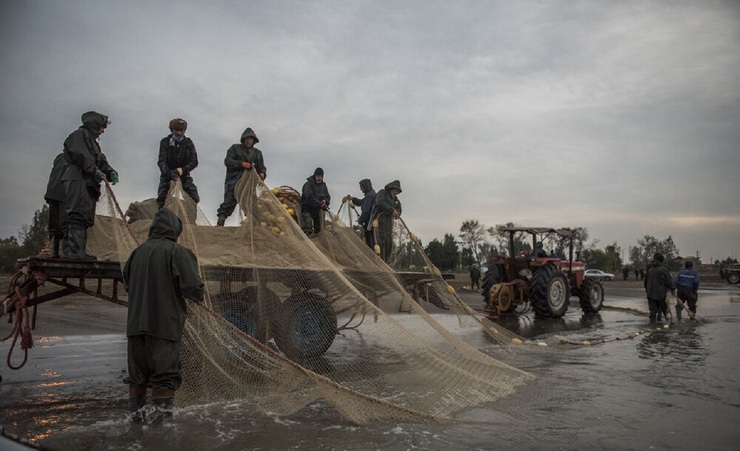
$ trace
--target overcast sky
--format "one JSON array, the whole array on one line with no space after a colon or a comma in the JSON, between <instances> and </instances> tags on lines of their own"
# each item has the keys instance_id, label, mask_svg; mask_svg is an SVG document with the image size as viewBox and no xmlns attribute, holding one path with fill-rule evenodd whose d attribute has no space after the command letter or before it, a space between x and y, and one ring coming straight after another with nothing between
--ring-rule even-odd
<instances>
[{"instance_id":1,"label":"overcast sky","mask_svg":"<svg viewBox=\"0 0 740 451\"><path fill-rule=\"evenodd\" d=\"M201 207L213 223L223 195L224 154L247 126L254 128L268 168L267 185L300 187L317 166L324 168L335 211L343 194L360 195L358 180L370 177L377 191L393 179L401 180L404 220L425 244L450 232L457 236L463 220L475 219L488 226L510 222L529 226L586 227L600 248L615 242L625 251L647 234L663 240L670 235L683 255L700 255L704 261L739 256L740 242L740 1L245 1L0 1L0 155L2 202L0 237L15 236L41 206L52 161L87 109L109 115L112 123L101 139L102 149L122 179L114 190L124 209L132 201L156 197L158 144L173 117L185 117L201 163L193 174L201 195Z\"/></svg>"}]
</instances>

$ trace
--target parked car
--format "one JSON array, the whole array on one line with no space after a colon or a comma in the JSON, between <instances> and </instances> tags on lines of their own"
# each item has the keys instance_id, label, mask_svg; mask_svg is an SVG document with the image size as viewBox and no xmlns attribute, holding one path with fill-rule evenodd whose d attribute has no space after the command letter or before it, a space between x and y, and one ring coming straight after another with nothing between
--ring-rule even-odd
<instances>
[{"instance_id":1,"label":"parked car","mask_svg":"<svg viewBox=\"0 0 740 451\"><path fill-rule=\"evenodd\" d=\"M584 274L585 277L590 277L595 278L601 280L606 280L608 281L614 279L614 274L608 273L598 269L587 269Z\"/></svg>"}]
</instances>

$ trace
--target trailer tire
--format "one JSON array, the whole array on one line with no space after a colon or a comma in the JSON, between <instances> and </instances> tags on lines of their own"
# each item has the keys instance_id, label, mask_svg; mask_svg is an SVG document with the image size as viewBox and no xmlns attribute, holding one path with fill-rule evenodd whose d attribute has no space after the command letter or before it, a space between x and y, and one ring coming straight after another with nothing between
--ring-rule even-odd
<instances>
[{"instance_id":1,"label":"trailer tire","mask_svg":"<svg viewBox=\"0 0 740 451\"><path fill-rule=\"evenodd\" d=\"M535 311L536 316L540 318L559 318L563 316L568 308L570 300L570 291L568 281L563 271L552 264L547 264L534 272L529 284L530 301Z\"/></svg>"},{"instance_id":2,"label":"trailer tire","mask_svg":"<svg viewBox=\"0 0 740 451\"><path fill-rule=\"evenodd\" d=\"M578 293L579 300L581 308L584 313L596 313L602 309L604 297L603 285L596 279L586 277L583 281Z\"/></svg>"},{"instance_id":3,"label":"trailer tire","mask_svg":"<svg viewBox=\"0 0 740 451\"><path fill-rule=\"evenodd\" d=\"M337 316L327 299L316 293L304 291L290 296L282 305L275 340L278 347L288 358L298 361L321 356L331 345L337 333Z\"/></svg>"},{"instance_id":4,"label":"trailer tire","mask_svg":"<svg viewBox=\"0 0 740 451\"><path fill-rule=\"evenodd\" d=\"M740 272L731 272L727 274L727 279L730 284L738 284L740 281Z\"/></svg>"},{"instance_id":5,"label":"trailer tire","mask_svg":"<svg viewBox=\"0 0 740 451\"><path fill-rule=\"evenodd\" d=\"M220 302L220 308L217 309L223 317L245 333L263 343L267 342L274 334L274 320L280 308L280 301L278 296L272 291L267 288L264 298L260 300L258 288L253 286L244 289L234 294L227 293L218 295L219 299L213 303Z\"/></svg>"}]
</instances>

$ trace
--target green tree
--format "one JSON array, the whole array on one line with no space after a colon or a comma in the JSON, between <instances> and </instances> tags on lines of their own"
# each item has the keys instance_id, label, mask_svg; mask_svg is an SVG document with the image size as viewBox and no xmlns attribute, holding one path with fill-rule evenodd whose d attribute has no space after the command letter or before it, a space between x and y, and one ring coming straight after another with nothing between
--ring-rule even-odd
<instances>
[{"instance_id":1,"label":"green tree","mask_svg":"<svg viewBox=\"0 0 740 451\"><path fill-rule=\"evenodd\" d=\"M457 244L452 234L445 234L443 243L436 238L430 242L424 250L434 265L442 271L453 271L458 267L458 263L460 259L460 255Z\"/></svg>"},{"instance_id":2,"label":"green tree","mask_svg":"<svg viewBox=\"0 0 740 451\"><path fill-rule=\"evenodd\" d=\"M481 262L481 245L485 242L486 236L486 228L476 220L467 220L462 223L459 235L463 249L469 249L476 264ZM463 263L465 266L469 266L467 264Z\"/></svg>"},{"instance_id":3,"label":"green tree","mask_svg":"<svg viewBox=\"0 0 740 451\"><path fill-rule=\"evenodd\" d=\"M652 261L654 254L660 252L665 256L666 265L672 270L680 268L680 252L670 235L666 239L662 240L652 236L647 235L637 241L637 245L630 248L630 260L635 268L647 268Z\"/></svg>"}]
</instances>

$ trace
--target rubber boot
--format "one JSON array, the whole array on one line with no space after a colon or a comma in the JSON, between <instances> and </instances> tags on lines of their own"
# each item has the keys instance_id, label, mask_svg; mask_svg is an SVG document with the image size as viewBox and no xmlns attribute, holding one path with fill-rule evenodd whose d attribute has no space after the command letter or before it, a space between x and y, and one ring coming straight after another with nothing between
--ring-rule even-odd
<instances>
[{"instance_id":1,"label":"rubber boot","mask_svg":"<svg viewBox=\"0 0 740 451\"><path fill-rule=\"evenodd\" d=\"M682 308L678 305L677 304L675 308L676 312L676 318L679 322L680 321L682 320Z\"/></svg>"},{"instance_id":2,"label":"rubber boot","mask_svg":"<svg viewBox=\"0 0 740 451\"><path fill-rule=\"evenodd\" d=\"M60 238L55 235L51 237L51 258L60 258Z\"/></svg>"},{"instance_id":3,"label":"rubber boot","mask_svg":"<svg viewBox=\"0 0 740 451\"><path fill-rule=\"evenodd\" d=\"M69 249L68 240L65 235L65 237L61 238L60 241L61 252L60 257L63 258L68 258L69 253Z\"/></svg>"},{"instance_id":4,"label":"rubber boot","mask_svg":"<svg viewBox=\"0 0 740 451\"><path fill-rule=\"evenodd\" d=\"M68 242L69 250L68 259L86 260L97 260L96 256L87 254L85 250L86 245L87 231L86 227L79 225L70 225L68 233Z\"/></svg>"},{"instance_id":5,"label":"rubber boot","mask_svg":"<svg viewBox=\"0 0 740 451\"><path fill-rule=\"evenodd\" d=\"M217 225L217 226L221 226L221 227L225 225L226 216L218 216Z\"/></svg>"},{"instance_id":6,"label":"rubber boot","mask_svg":"<svg viewBox=\"0 0 740 451\"><path fill-rule=\"evenodd\" d=\"M133 423L142 424L146 421L145 407L146 403L146 387L129 387L129 407L130 417Z\"/></svg>"},{"instance_id":7,"label":"rubber boot","mask_svg":"<svg viewBox=\"0 0 740 451\"><path fill-rule=\"evenodd\" d=\"M154 408L148 419L148 423L152 426L157 426L168 421L172 418L174 411L174 398L170 397L164 398L153 398L152 401Z\"/></svg>"}]
</instances>

